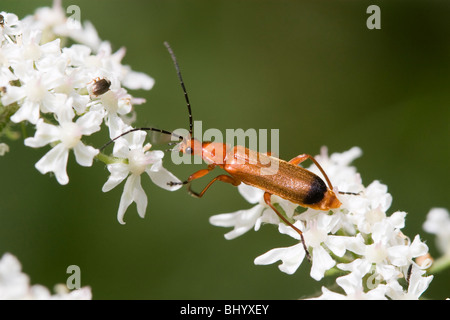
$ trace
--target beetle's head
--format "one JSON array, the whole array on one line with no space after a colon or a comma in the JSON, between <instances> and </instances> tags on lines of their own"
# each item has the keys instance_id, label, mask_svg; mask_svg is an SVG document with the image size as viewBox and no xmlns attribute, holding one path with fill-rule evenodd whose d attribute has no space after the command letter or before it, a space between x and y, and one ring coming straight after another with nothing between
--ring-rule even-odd
<instances>
[{"instance_id":1,"label":"beetle's head","mask_svg":"<svg viewBox=\"0 0 450 320\"><path fill-rule=\"evenodd\" d=\"M197 155L202 156L202 143L198 140L194 138L188 137L183 139L183 140L179 145L179 151L186 154L193 155Z\"/></svg>"}]
</instances>

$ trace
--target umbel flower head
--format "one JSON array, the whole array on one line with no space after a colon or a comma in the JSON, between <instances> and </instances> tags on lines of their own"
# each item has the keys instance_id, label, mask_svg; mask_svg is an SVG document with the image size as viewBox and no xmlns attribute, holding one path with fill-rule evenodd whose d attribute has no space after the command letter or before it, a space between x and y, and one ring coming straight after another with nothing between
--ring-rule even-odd
<instances>
[{"instance_id":1,"label":"umbel flower head","mask_svg":"<svg viewBox=\"0 0 450 320\"><path fill-rule=\"evenodd\" d=\"M391 205L392 197L387 191L387 187L378 181L374 181L366 187L362 184L361 176L350 163L362 154L359 148L355 147L346 152L328 155L325 147L315 158L321 165L336 188L343 191L360 192L360 195L340 195L341 207L327 212L310 209L300 212L297 205L281 198L272 195L272 200L304 235L305 242L312 257L310 275L314 280L321 280L327 272L333 270L345 275L337 278L336 282L346 294L335 293L324 287L321 299L417 299L427 288L434 276L427 276L425 270L430 267L431 261L426 259L416 263L416 258L426 256L429 249L417 234L412 241L400 231L405 225L406 212L397 211L388 216L387 211ZM305 259L305 251L297 233L282 222L264 201L262 191L246 185L240 185L239 190L246 200L255 205L251 209L217 215L210 218L210 222L214 225L234 228L224 236L228 239L233 239L252 229L259 230L262 223L278 225L278 231L295 239L297 243L290 247L272 249L256 258L254 262L258 265L271 264L281 260L279 268L283 273L294 274ZM320 171L314 165L307 169L319 175Z\"/></svg>"},{"instance_id":2,"label":"umbel flower head","mask_svg":"<svg viewBox=\"0 0 450 320\"><path fill-rule=\"evenodd\" d=\"M52 173L62 186L68 183L67 162L72 151L79 166L91 167L95 158L105 163L111 174L102 191L108 191L127 178L118 211L118 219L122 224L125 211L132 202L136 202L140 216L144 216L147 205L147 198L140 184L140 174L146 172L155 184L167 190L175 190L180 186L168 187L167 181L180 181L162 166L163 152L150 150L150 145L143 146L145 132L136 133L116 141L112 157L103 153L86 142L85 137L100 132L103 124L108 128L110 138L114 138L131 128L131 122L135 118L134 107L143 103L145 99L132 96L126 88L150 90L155 81L146 74L134 71L121 63L126 51L123 47L114 52L109 42L100 39L93 25L89 23L82 24L67 18L60 1L55 0L52 8L39 8L36 13L21 20L12 13L0 12L1 23L0 34L0 156L9 151L8 145L1 140L5 136L10 136L16 123L31 123L36 129L34 136L25 139L25 145L34 148L50 146L50 150L34 165L43 174ZM65 47L68 38L76 43Z\"/></svg>"},{"instance_id":3,"label":"umbel flower head","mask_svg":"<svg viewBox=\"0 0 450 320\"><path fill-rule=\"evenodd\" d=\"M139 89L150 90L155 81L145 73L133 71L129 66L121 64L126 50L122 48L114 52L110 43L100 39L93 25L88 22L82 24L67 17L60 1L55 0L52 8L39 8L35 14L19 19L14 13L0 12L0 157L10 150L3 138L19 137L22 130L17 130L19 122L24 132L26 124L31 124L36 132L24 139L25 146L36 148L49 148L47 152L34 166L43 174L52 173L62 186L69 182L67 165L71 152L79 165L90 168L96 159L105 163L111 174L103 188L104 193L126 180L118 211L118 220L122 224L125 211L132 202L136 202L139 215L143 217L147 206L147 197L140 183L141 173L146 173L156 185L168 190L177 190L180 186L168 186L168 181L180 181L162 166L163 151L150 151L150 144L144 145L146 132L136 132L115 141L112 157L87 143L85 138L100 132L103 126L107 128L109 137L114 138L130 128L135 115L134 107L144 103L145 99L135 97L127 91ZM59 290L53 296L48 289L38 285L30 286L28 276L22 273L20 263L12 254L5 254L0 260L0 299L91 299L90 287L70 292ZM74 44L65 46L69 38Z\"/></svg>"},{"instance_id":4,"label":"umbel flower head","mask_svg":"<svg viewBox=\"0 0 450 320\"><path fill-rule=\"evenodd\" d=\"M123 47L114 53L109 42L100 40L92 24L72 26L59 1L55 1L53 8L41 8L33 15L20 20L12 13L0 12L4 22L0 36L0 61L1 113L8 111L8 117L2 118L1 130L8 124L6 121L17 123L24 121L36 124L41 120L47 123L54 122L56 114L66 99L71 99L74 117L79 117L92 111L101 112L103 116L103 122L108 126L111 136L117 136L118 129L132 117L133 106L144 103L144 99L134 97L124 88L150 90L155 81L144 73L132 71L130 67L120 63L126 53ZM68 47L61 47L66 37L81 42ZM109 83L100 92L97 88L97 83Z\"/></svg>"}]
</instances>

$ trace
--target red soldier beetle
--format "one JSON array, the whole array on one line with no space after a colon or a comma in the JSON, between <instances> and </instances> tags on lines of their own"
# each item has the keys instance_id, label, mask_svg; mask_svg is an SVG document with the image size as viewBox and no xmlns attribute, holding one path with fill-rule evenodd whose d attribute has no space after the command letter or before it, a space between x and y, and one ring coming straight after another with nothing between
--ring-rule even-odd
<instances>
[{"instance_id":1,"label":"red soldier beetle","mask_svg":"<svg viewBox=\"0 0 450 320\"><path fill-rule=\"evenodd\" d=\"M301 206L318 210L326 211L340 207L341 203L337 197L332 184L322 167L311 155L302 154L292 159L288 162L264 153L257 152L241 146L232 147L228 144L207 141L201 142L193 137L193 123L191 106L176 58L168 43L164 42L171 56L183 91L189 114L189 135L185 137L166 130L146 127L132 129L111 140L99 149L102 150L115 140L129 133L136 131L152 131L170 135L180 142L177 148L181 153L200 156L208 165L207 169L202 169L190 175L188 179L182 182L169 182L167 185L186 184L191 195L201 198L214 182L220 181L237 186L242 183L256 187L264 191L264 202L277 214L280 219L299 234L308 259L311 259L303 236L303 232L291 223L271 202L271 196L276 195ZM221 174L212 179L200 193L194 192L190 186L191 182L208 174L216 167L224 169L229 175ZM325 178L326 183L318 176L310 171L297 165L308 159L314 163ZM261 169L266 168L268 163L276 163L278 169L272 174L261 174ZM337 191L341 194L357 195L358 193Z\"/></svg>"}]
</instances>

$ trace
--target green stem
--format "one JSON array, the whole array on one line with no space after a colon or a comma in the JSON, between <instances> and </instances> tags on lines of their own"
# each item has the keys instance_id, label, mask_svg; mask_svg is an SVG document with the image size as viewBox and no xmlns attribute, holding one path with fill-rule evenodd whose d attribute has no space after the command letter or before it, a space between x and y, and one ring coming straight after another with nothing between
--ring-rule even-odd
<instances>
[{"instance_id":1,"label":"green stem","mask_svg":"<svg viewBox=\"0 0 450 320\"><path fill-rule=\"evenodd\" d=\"M118 163L122 163L126 164L128 163L127 159L124 159L106 155L102 153L100 153L96 155L95 158L100 161L107 165L110 164Z\"/></svg>"},{"instance_id":2,"label":"green stem","mask_svg":"<svg viewBox=\"0 0 450 320\"><path fill-rule=\"evenodd\" d=\"M28 136L25 123L23 120L21 123L21 127L23 138L24 139L28 138Z\"/></svg>"},{"instance_id":3,"label":"green stem","mask_svg":"<svg viewBox=\"0 0 450 320\"><path fill-rule=\"evenodd\" d=\"M450 267L450 257L449 255L445 255L435 260L433 264L428 271L431 274L435 274L444 270Z\"/></svg>"},{"instance_id":4,"label":"green stem","mask_svg":"<svg viewBox=\"0 0 450 320\"><path fill-rule=\"evenodd\" d=\"M329 276L333 276L340 275L347 273L348 272L338 269L335 265L334 267L330 269L325 272L325 277Z\"/></svg>"}]
</instances>

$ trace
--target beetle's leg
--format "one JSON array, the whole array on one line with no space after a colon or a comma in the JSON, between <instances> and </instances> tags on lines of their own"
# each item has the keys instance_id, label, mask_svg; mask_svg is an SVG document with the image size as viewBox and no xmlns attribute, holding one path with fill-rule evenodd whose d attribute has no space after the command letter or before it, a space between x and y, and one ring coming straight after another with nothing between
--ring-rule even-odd
<instances>
[{"instance_id":1,"label":"beetle's leg","mask_svg":"<svg viewBox=\"0 0 450 320\"><path fill-rule=\"evenodd\" d=\"M330 190L333 190L333 187L327 175L321 166L313 156L306 154L302 154L290 160L289 163L296 165L300 164L302 162L308 159L312 160L315 165L316 165L323 175L328 185ZM352 192L346 192L338 191L339 194L354 195L358 195L362 193L360 192L356 193Z\"/></svg>"},{"instance_id":2,"label":"beetle's leg","mask_svg":"<svg viewBox=\"0 0 450 320\"><path fill-rule=\"evenodd\" d=\"M272 193L266 192L264 194L264 200L275 212L283 222L284 222L297 232L300 236L302 244L306 254L307 259L311 262L311 257L308 250L303 236L303 232L296 227L291 223L272 205L271 201L271 197Z\"/></svg>"},{"instance_id":3,"label":"beetle's leg","mask_svg":"<svg viewBox=\"0 0 450 320\"><path fill-rule=\"evenodd\" d=\"M189 184L188 190L190 194L196 197L201 198L207 190L213 183L217 181L221 181L232 184L234 186L238 186L241 182L242 181L238 180L237 179L227 175L219 175L209 182L207 186L199 193L197 193L191 190L190 186Z\"/></svg>"},{"instance_id":4,"label":"beetle's leg","mask_svg":"<svg viewBox=\"0 0 450 320\"><path fill-rule=\"evenodd\" d=\"M290 160L289 163L296 165L297 165L306 160L309 159L316 165L323 175L328 185L330 190L333 190L333 187L328 177L323 169L320 165L315 159L314 157L308 154L301 154L303 155L298 155L298 156Z\"/></svg>"},{"instance_id":5,"label":"beetle's leg","mask_svg":"<svg viewBox=\"0 0 450 320\"><path fill-rule=\"evenodd\" d=\"M190 175L188 179L182 182L168 182L167 184L170 186L176 185L187 184L193 180L198 179L204 176L209 173L209 172L215 168L215 165L209 165L206 169L202 169Z\"/></svg>"}]
</instances>

